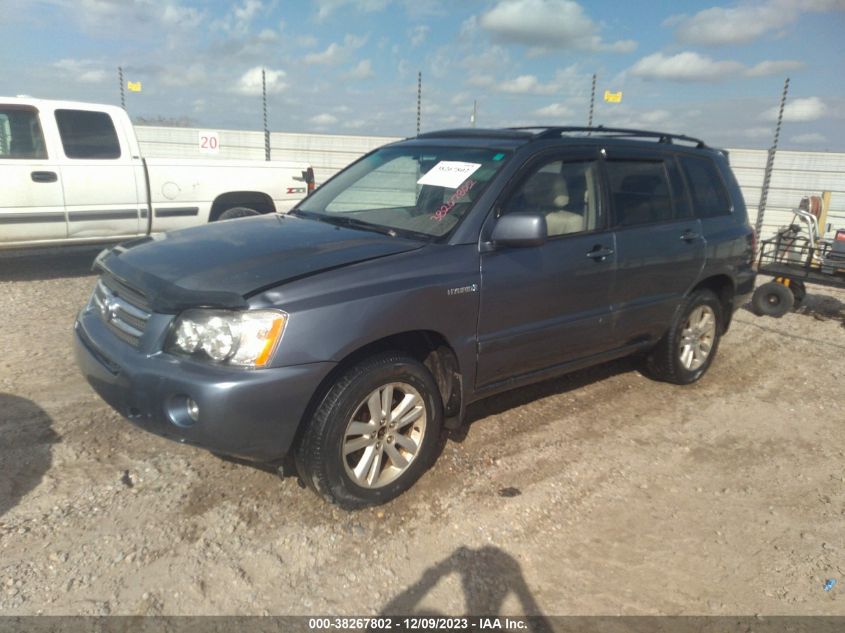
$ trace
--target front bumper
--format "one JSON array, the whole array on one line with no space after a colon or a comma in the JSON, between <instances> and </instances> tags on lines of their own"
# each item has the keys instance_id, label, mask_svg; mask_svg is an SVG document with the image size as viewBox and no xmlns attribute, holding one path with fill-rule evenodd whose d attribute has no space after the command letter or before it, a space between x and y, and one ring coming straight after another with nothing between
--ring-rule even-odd
<instances>
[{"instance_id":1,"label":"front bumper","mask_svg":"<svg viewBox=\"0 0 845 633\"><path fill-rule=\"evenodd\" d=\"M285 367L252 370L209 365L159 352L148 353L135 348L114 336L95 312L83 310L76 322L74 339L76 362L91 386L109 405L135 425L161 436L207 449L214 452L256 461L270 462L282 459L289 450L310 399L334 365L328 362ZM186 414L184 407L188 397L198 404L199 415L196 423Z\"/></svg>"}]
</instances>

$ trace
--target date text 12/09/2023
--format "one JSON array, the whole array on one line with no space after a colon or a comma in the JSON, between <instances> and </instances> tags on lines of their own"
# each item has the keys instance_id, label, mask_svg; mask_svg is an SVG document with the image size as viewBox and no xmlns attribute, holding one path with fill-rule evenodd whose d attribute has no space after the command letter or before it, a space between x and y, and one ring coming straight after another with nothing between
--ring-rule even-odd
<instances>
[{"instance_id":1,"label":"date text 12/09/2023","mask_svg":"<svg viewBox=\"0 0 845 633\"><path fill-rule=\"evenodd\" d=\"M308 629L312 631L331 630L403 631L495 630L504 631L527 631L532 630L530 618L490 617L477 616L473 617L401 617L379 616L371 617L308 618Z\"/></svg>"}]
</instances>

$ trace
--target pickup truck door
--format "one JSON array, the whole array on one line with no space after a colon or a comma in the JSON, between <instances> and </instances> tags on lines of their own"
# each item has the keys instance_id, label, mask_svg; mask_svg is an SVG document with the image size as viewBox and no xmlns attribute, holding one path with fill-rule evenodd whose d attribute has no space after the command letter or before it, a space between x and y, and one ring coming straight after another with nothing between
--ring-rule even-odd
<instances>
[{"instance_id":1,"label":"pickup truck door","mask_svg":"<svg viewBox=\"0 0 845 633\"><path fill-rule=\"evenodd\" d=\"M530 163L497 204L499 213L539 213L546 216L549 236L545 244L528 247L495 247L481 254L481 296L478 329L478 360L476 381L479 388L524 374L549 368L609 350L615 345L611 337L611 297L616 265L614 234L606 229L602 210L598 151L590 149L568 150L543 155Z\"/></svg>"},{"instance_id":2,"label":"pickup truck door","mask_svg":"<svg viewBox=\"0 0 845 633\"><path fill-rule=\"evenodd\" d=\"M61 166L68 221L68 238L117 238L134 236L146 231L146 218L140 217L145 214L143 168L139 157L133 157L125 131L107 112L83 109L55 109L55 119L63 151Z\"/></svg>"},{"instance_id":3,"label":"pickup truck door","mask_svg":"<svg viewBox=\"0 0 845 633\"><path fill-rule=\"evenodd\" d=\"M33 242L67 238L67 228L60 171L56 156L56 148L47 147L38 111L35 107L0 103L0 244L5 245L23 242Z\"/></svg>"}]
</instances>

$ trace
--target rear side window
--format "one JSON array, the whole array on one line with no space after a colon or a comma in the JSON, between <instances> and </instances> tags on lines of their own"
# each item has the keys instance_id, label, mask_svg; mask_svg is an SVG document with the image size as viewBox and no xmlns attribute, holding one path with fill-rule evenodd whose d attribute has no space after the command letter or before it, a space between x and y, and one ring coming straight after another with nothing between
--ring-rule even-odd
<instances>
[{"instance_id":1,"label":"rear side window","mask_svg":"<svg viewBox=\"0 0 845 633\"><path fill-rule=\"evenodd\" d=\"M722 180L715 166L711 160L684 156L679 159L688 183L693 204L695 215L700 218L707 218L730 214L731 210L730 200Z\"/></svg>"},{"instance_id":2,"label":"rear side window","mask_svg":"<svg viewBox=\"0 0 845 633\"><path fill-rule=\"evenodd\" d=\"M65 154L68 158L77 159L118 159L121 155L120 144L111 118L107 113L101 112L77 110L56 110L55 115Z\"/></svg>"},{"instance_id":3,"label":"rear side window","mask_svg":"<svg viewBox=\"0 0 845 633\"><path fill-rule=\"evenodd\" d=\"M6 106L0 105L0 159L47 159L47 153L37 111L28 107Z\"/></svg>"},{"instance_id":4,"label":"rear side window","mask_svg":"<svg viewBox=\"0 0 845 633\"><path fill-rule=\"evenodd\" d=\"M606 163L609 184L616 226L631 226L673 220L672 200L667 173L663 161L644 161L610 160Z\"/></svg>"}]
</instances>

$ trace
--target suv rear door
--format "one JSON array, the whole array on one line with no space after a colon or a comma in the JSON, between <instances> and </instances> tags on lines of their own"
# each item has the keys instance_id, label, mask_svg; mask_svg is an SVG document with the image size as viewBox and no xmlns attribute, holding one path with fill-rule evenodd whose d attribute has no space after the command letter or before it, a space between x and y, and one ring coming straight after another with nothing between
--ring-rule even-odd
<instances>
[{"instance_id":1,"label":"suv rear door","mask_svg":"<svg viewBox=\"0 0 845 633\"><path fill-rule=\"evenodd\" d=\"M693 216L677 163L672 153L658 150L606 147L604 165L610 202L611 222L616 234L617 264L616 282L613 293L614 339L623 345L660 337L666 332L678 303L698 278L705 262L705 243L700 220Z\"/></svg>"},{"instance_id":2,"label":"suv rear door","mask_svg":"<svg viewBox=\"0 0 845 633\"><path fill-rule=\"evenodd\" d=\"M481 296L478 329L477 387L483 386L601 352L612 347L610 319L610 297L616 263L613 234L607 230L601 202L598 151L594 148L577 148L544 153L531 161L505 190L496 205L496 213L541 213L546 216L549 236L544 245L529 247L496 247L481 254ZM490 220L485 227L482 240L495 222Z\"/></svg>"}]
</instances>

